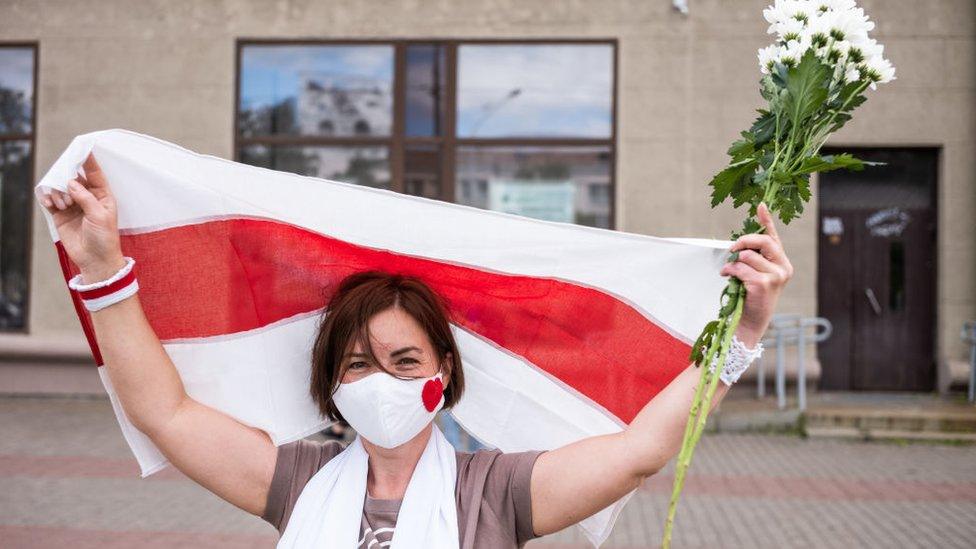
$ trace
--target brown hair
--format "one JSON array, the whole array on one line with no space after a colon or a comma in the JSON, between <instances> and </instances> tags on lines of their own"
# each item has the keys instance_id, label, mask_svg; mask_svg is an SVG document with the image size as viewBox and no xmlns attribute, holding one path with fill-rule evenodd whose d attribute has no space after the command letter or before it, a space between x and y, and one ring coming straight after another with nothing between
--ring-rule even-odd
<instances>
[{"instance_id":1,"label":"brown hair","mask_svg":"<svg viewBox=\"0 0 976 549\"><path fill-rule=\"evenodd\" d=\"M453 406L461 397L464 387L461 359L450 327L449 308L443 299L418 277L374 270L354 273L341 281L324 311L312 351L311 395L323 416L336 420L343 419L332 400L342 378L341 358L356 338L370 359L382 368L374 354L369 339L368 322L376 314L392 307L399 307L418 321L430 339L440 366L449 352L451 356L444 374L451 379L445 391L445 409Z\"/></svg>"}]
</instances>

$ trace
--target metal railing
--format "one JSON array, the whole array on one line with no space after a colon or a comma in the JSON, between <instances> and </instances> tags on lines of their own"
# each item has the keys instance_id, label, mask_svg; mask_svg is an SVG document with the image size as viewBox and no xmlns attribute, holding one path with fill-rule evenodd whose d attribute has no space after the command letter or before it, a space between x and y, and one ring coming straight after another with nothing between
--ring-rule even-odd
<instances>
[{"instance_id":1,"label":"metal railing","mask_svg":"<svg viewBox=\"0 0 976 549\"><path fill-rule=\"evenodd\" d=\"M832 332L832 324L824 317L804 317L798 314L775 314L772 319L766 333L762 340L764 347L775 347L775 387L779 409L786 409L786 383L785 358L787 345L795 345L797 350L797 400L799 411L806 411L805 347L809 343L818 343L829 338ZM761 357L757 365L757 395L760 399L765 396L765 370ZM812 326L813 334L806 333Z\"/></svg>"},{"instance_id":2,"label":"metal railing","mask_svg":"<svg viewBox=\"0 0 976 549\"><path fill-rule=\"evenodd\" d=\"M971 403L976 403L976 321L966 321L963 325L961 336L963 340L969 342L971 347L970 354L970 366L968 388L968 401Z\"/></svg>"}]
</instances>

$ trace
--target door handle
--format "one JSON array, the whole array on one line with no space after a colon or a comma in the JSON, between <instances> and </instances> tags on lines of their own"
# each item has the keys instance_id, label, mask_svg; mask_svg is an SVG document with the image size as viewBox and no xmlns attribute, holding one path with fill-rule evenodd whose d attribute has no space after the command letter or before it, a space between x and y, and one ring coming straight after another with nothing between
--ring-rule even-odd
<instances>
[{"instance_id":1,"label":"door handle","mask_svg":"<svg viewBox=\"0 0 976 549\"><path fill-rule=\"evenodd\" d=\"M865 288L865 294L873 310L876 315L880 316L882 312L881 307L872 289L870 288Z\"/></svg>"}]
</instances>

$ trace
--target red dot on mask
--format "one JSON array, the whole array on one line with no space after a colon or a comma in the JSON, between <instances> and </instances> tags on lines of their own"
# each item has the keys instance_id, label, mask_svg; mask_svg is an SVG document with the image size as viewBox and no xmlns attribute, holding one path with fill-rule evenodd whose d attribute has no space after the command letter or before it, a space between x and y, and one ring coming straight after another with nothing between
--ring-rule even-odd
<instances>
[{"instance_id":1,"label":"red dot on mask","mask_svg":"<svg viewBox=\"0 0 976 549\"><path fill-rule=\"evenodd\" d=\"M443 384L440 378L436 378L427 381L424 386L422 392L422 398L424 406L428 412L432 412L436 408L440 401L443 393Z\"/></svg>"}]
</instances>

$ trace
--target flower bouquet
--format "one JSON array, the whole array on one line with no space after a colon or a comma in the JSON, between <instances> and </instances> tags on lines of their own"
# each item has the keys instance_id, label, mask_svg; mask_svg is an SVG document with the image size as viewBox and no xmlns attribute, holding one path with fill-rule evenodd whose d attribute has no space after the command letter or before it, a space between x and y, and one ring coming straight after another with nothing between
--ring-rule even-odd
<instances>
[{"instance_id":1,"label":"flower bouquet","mask_svg":"<svg viewBox=\"0 0 976 549\"><path fill-rule=\"evenodd\" d=\"M786 224L800 215L811 197L810 174L844 168L862 170L866 163L848 154L822 156L818 153L828 137L851 119L853 110L865 102L865 90L894 79L895 68L882 56L883 46L867 35L875 26L853 0L777 0L762 13L770 25L767 33L777 35L774 43L758 51L761 95L769 103L752 125L728 150L730 164L712 179L712 208L730 198L734 208L749 205L749 213L741 229L732 233L731 239L764 231L756 218L758 205L762 202ZM746 288L732 276L721 296L718 318L708 323L692 347L691 359L696 365L709 364L697 387L678 459L662 545L669 548L676 507L694 449L702 434L719 378L716 365L723 364L742 312ZM737 261L737 252L728 261Z\"/></svg>"}]
</instances>

